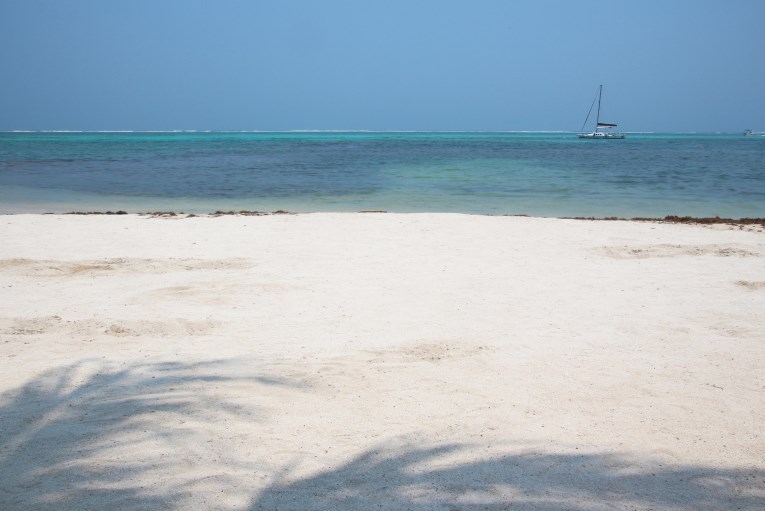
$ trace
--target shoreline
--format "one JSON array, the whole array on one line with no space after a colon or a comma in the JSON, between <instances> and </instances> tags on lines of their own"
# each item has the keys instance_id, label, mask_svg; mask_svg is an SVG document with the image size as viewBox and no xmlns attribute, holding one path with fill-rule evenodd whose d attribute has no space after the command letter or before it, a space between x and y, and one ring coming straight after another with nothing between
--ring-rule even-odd
<instances>
[{"instance_id":1,"label":"shoreline","mask_svg":"<svg viewBox=\"0 0 765 511\"><path fill-rule=\"evenodd\" d=\"M47 212L43 213L7 213L0 216L27 215L103 215L107 216L118 215L132 215L154 217L174 217L183 218L206 217L237 216L301 215L318 214L395 214L409 215L428 214L462 214L472 216L546 218L569 220L604 221L646 222L677 224L704 225L729 225L739 227L760 227L765 228L765 218L754 217L728 218L716 216L708 217L669 215L662 217L630 217L606 216L602 217L584 216L543 216L520 214L460 213L456 212L424 212L404 213L382 210L366 210L343 212L292 212L284 210L276 210L271 212L254 210L226 211L219 210L208 213L186 213L182 211L171 211L129 212L122 210L108 211L73 211L62 213Z\"/></svg>"},{"instance_id":2,"label":"shoreline","mask_svg":"<svg viewBox=\"0 0 765 511\"><path fill-rule=\"evenodd\" d=\"M112 213L3 215L0 228L0 406L0 509L27 509L349 509L542 508L551 509L762 509L765 450L760 424L764 423L765 237L751 230L698 228L680 223L601 221L457 214L333 213L156 217Z\"/></svg>"}]
</instances>

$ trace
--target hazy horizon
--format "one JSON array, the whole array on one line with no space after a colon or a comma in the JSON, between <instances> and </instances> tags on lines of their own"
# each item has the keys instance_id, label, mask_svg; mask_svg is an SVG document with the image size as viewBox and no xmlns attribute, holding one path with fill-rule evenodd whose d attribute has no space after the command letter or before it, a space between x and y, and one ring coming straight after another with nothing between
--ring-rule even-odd
<instances>
[{"instance_id":1,"label":"hazy horizon","mask_svg":"<svg viewBox=\"0 0 765 511\"><path fill-rule=\"evenodd\" d=\"M97 133L111 133L115 134L124 133L146 134L157 133L191 133L248 134L291 134L330 134L334 133L343 134L367 133L372 134L447 134L451 133L460 134L564 134L576 134L582 130L416 130L394 129L379 130L363 129L297 129L275 130L253 130L205 129L181 129L147 130L106 129L88 130L63 130L47 129L33 130L11 129L9 130L0 130L0 133L62 133L80 133L84 134ZM640 131L618 130L624 134L664 135L737 135L748 130L726 131Z\"/></svg>"}]
</instances>

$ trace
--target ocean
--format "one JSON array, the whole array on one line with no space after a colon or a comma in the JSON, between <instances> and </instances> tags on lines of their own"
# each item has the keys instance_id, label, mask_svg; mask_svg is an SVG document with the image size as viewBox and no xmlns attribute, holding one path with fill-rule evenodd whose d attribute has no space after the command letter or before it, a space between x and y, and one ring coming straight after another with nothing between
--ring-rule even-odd
<instances>
[{"instance_id":1,"label":"ocean","mask_svg":"<svg viewBox=\"0 0 765 511\"><path fill-rule=\"evenodd\" d=\"M452 212L499 215L616 217L710 216L735 217L765 217L765 138L737 135L659 134L628 134L625 140L580 140L572 133L249 132L0 132L0 213L100 211L210 213L219 210L314 212L329 211Z\"/></svg>"}]
</instances>

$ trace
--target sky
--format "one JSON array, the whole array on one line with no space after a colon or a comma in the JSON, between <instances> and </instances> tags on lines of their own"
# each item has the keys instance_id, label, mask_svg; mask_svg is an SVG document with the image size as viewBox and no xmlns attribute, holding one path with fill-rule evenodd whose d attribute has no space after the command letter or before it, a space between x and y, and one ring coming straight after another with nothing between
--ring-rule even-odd
<instances>
[{"instance_id":1,"label":"sky","mask_svg":"<svg viewBox=\"0 0 765 511\"><path fill-rule=\"evenodd\" d=\"M618 123L623 131L688 132L740 132L746 129L765 130L765 0L652 0L604 2L529 0L0 0L0 130L272 130L579 131L600 84L604 86L601 121Z\"/></svg>"}]
</instances>

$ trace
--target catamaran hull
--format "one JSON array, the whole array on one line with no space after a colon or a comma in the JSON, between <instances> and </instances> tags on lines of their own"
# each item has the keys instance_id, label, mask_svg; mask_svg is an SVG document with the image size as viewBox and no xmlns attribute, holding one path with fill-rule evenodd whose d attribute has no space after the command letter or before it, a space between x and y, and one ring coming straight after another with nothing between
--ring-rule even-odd
<instances>
[{"instance_id":1,"label":"catamaran hull","mask_svg":"<svg viewBox=\"0 0 765 511\"><path fill-rule=\"evenodd\" d=\"M587 133L577 134L578 138L585 139L623 139L625 138L624 134L618 133L609 133L596 132L592 133Z\"/></svg>"}]
</instances>

